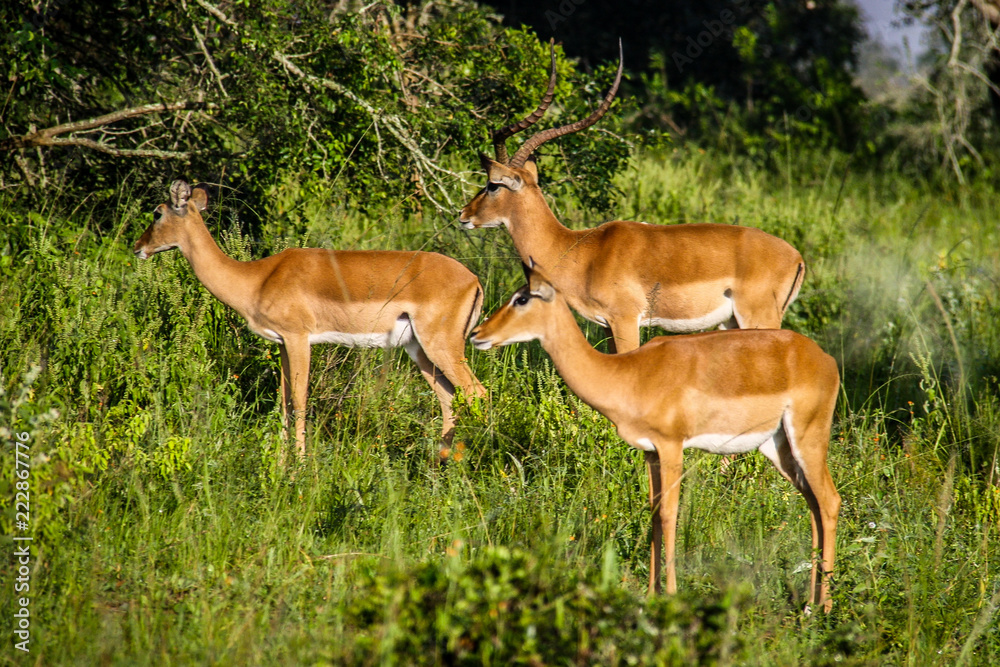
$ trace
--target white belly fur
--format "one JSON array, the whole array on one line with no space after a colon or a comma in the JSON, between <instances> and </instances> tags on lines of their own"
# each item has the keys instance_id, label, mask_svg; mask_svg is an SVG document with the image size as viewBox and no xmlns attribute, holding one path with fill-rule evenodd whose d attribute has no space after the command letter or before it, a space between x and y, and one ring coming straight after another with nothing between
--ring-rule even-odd
<instances>
[{"instance_id":1,"label":"white belly fur","mask_svg":"<svg viewBox=\"0 0 1000 667\"><path fill-rule=\"evenodd\" d=\"M676 319L656 318L640 316L639 321L639 326L658 326L668 331L681 333L704 331L715 327L722 323L728 322L733 317L734 307L731 299L725 298L723 302L719 307L707 314L697 318L689 319Z\"/></svg>"},{"instance_id":2,"label":"white belly fur","mask_svg":"<svg viewBox=\"0 0 1000 667\"><path fill-rule=\"evenodd\" d=\"M309 334L309 341L310 345L321 343L331 343L354 347L365 347L370 348L374 347L389 348L404 346L416 337L411 323L408 317L400 317L396 321L392 330L384 333L366 333L360 334L331 331Z\"/></svg>"},{"instance_id":3,"label":"white belly fur","mask_svg":"<svg viewBox=\"0 0 1000 667\"><path fill-rule=\"evenodd\" d=\"M724 455L744 453L758 449L772 438L778 429L774 431L759 433L748 433L736 435L718 434L701 434L683 441L683 449L696 448L716 454ZM653 442L648 438L639 438L633 446L643 451L656 451Z\"/></svg>"},{"instance_id":4,"label":"white belly fur","mask_svg":"<svg viewBox=\"0 0 1000 667\"><path fill-rule=\"evenodd\" d=\"M773 437L777 429L771 431L754 433L730 434L700 434L683 441L683 449L692 448L700 449L715 454L725 455L743 453L755 450Z\"/></svg>"}]
</instances>

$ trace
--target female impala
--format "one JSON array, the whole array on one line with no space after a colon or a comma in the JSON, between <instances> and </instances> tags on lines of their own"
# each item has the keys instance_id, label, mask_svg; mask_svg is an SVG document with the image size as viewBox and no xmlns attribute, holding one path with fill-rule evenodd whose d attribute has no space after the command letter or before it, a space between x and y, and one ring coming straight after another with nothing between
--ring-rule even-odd
<instances>
[{"instance_id":1,"label":"female impala","mask_svg":"<svg viewBox=\"0 0 1000 667\"><path fill-rule=\"evenodd\" d=\"M344 251L296 248L256 261L240 262L225 255L212 238L199 212L207 207L207 192L199 186L192 190L185 181L175 181L170 188L170 204L161 204L154 210L154 221L135 244L134 253L142 260L164 250L179 248L204 286L218 299L238 312L253 332L280 345L282 413L285 420L290 405L295 415L296 442L300 456L305 454L305 416L311 344L337 343L354 347L404 347L438 397L443 415L443 438L447 444L453 436L455 422L450 404L457 385L469 396L485 396L485 391L464 360L465 338L481 312L483 290L477 278L457 261L434 252Z\"/></svg>"},{"instance_id":2,"label":"female impala","mask_svg":"<svg viewBox=\"0 0 1000 667\"><path fill-rule=\"evenodd\" d=\"M592 229L570 230L560 223L549 208L538 185L538 169L529 156L546 141L581 130L597 122L610 107L622 75L621 59L613 86L598 109L584 120L534 134L507 160L506 139L541 119L552 100L556 77L554 50L548 89L538 108L524 120L491 133L497 160L480 155L489 182L460 213L460 223L468 229L505 225L523 262L532 256L547 268L554 284L578 314L609 329L614 349L622 353L639 347L639 327L656 325L673 332L691 332L713 328L780 328L783 315L801 287L805 268L801 255L789 243L754 228L715 224L654 225L616 220Z\"/></svg>"},{"instance_id":3,"label":"female impala","mask_svg":"<svg viewBox=\"0 0 1000 667\"><path fill-rule=\"evenodd\" d=\"M827 450L839 383L837 363L811 340L793 332L780 330L722 331L682 336L658 337L628 354L606 355L593 349L580 331L563 295L535 266L527 270L528 284L516 292L509 302L471 333L474 346L483 349L538 339L571 391L614 423L620 436L629 444L644 451L649 474L650 504L654 513L649 592L659 592L661 549L665 551L668 594L676 592L675 541L683 449L693 447L723 455L760 450L804 496L811 511L813 562L809 603L831 609L828 578L834 567L836 528L841 501L827 468Z\"/></svg>"}]
</instances>

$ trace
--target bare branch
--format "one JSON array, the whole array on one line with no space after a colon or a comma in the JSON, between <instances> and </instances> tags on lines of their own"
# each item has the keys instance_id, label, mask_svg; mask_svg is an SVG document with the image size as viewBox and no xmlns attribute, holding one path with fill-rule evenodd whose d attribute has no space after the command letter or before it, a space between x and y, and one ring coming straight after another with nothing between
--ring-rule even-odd
<instances>
[{"instance_id":1,"label":"bare branch","mask_svg":"<svg viewBox=\"0 0 1000 667\"><path fill-rule=\"evenodd\" d=\"M411 135L405 122L397 116L376 108L366 100L348 88L333 80L318 77L302 70L293 60L304 56L274 51L271 56L277 61L291 74L312 86L326 88L352 101L372 117L375 125L381 152L381 137L377 129L377 124L380 120L386 130L412 155L415 162L418 188L439 211L449 213L453 212L456 206L444 184L435 176L435 172L448 175L467 183L462 176L439 166L423 152ZM239 25L228 17L219 8L205 0L195 0L197 4L221 21L239 32ZM442 205L432 196L425 180L429 180L431 185L440 193L446 205Z\"/></svg>"},{"instance_id":2,"label":"bare branch","mask_svg":"<svg viewBox=\"0 0 1000 667\"><path fill-rule=\"evenodd\" d=\"M341 84L333 80L321 78L305 72L286 55L276 51L272 55L290 73L312 85L329 89L351 100L374 118L382 120L386 129L410 152L416 163L418 184L426 197L439 211L451 213L456 207L443 184L433 177L433 172L441 172L460 179L461 176L439 166L424 154L415 140L411 137L403 120L392 114L388 114L372 106L369 102ZM428 177L447 203L447 207L441 205L431 194L423 180Z\"/></svg>"},{"instance_id":3,"label":"bare branch","mask_svg":"<svg viewBox=\"0 0 1000 667\"><path fill-rule=\"evenodd\" d=\"M199 5L219 20L233 28L237 28L237 24L226 16L220 9L204 0L196 0L197 4Z\"/></svg>"},{"instance_id":4,"label":"bare branch","mask_svg":"<svg viewBox=\"0 0 1000 667\"><path fill-rule=\"evenodd\" d=\"M30 187L34 188L36 180L34 175L31 171L26 161L20 153L15 153L14 158L15 162L23 177Z\"/></svg>"},{"instance_id":5,"label":"bare branch","mask_svg":"<svg viewBox=\"0 0 1000 667\"><path fill-rule=\"evenodd\" d=\"M85 120L66 123L20 136L11 137L0 143L0 150L13 150L38 146L69 145L79 145L94 148L88 142L77 140L55 140L58 135L69 133L81 132L103 127L130 118L159 112L203 108L215 108L214 104L199 102L181 101L172 103L154 103L121 110ZM126 149L114 149L104 144L98 144L104 147L96 149L106 152L105 147L117 151Z\"/></svg>"},{"instance_id":6,"label":"bare branch","mask_svg":"<svg viewBox=\"0 0 1000 667\"><path fill-rule=\"evenodd\" d=\"M149 149L124 149L116 148L107 144L83 137L62 139L53 138L36 145L47 146L78 146L88 148L117 157L142 157L176 159L187 159L191 156L191 152L185 152Z\"/></svg>"},{"instance_id":7,"label":"bare branch","mask_svg":"<svg viewBox=\"0 0 1000 667\"><path fill-rule=\"evenodd\" d=\"M416 70L409 68L404 68L403 71L424 80L429 83L441 89L441 91L461 103L463 101L459 98L445 86L422 73ZM480 114L473 108L470 113L475 117L481 120L487 120L484 116Z\"/></svg>"},{"instance_id":8,"label":"bare branch","mask_svg":"<svg viewBox=\"0 0 1000 667\"><path fill-rule=\"evenodd\" d=\"M962 42L962 37L961 14L967 4L967 0L959 0L951 13L951 17L953 28L953 32L950 55L948 62L949 66L955 66L958 60Z\"/></svg>"},{"instance_id":9,"label":"bare branch","mask_svg":"<svg viewBox=\"0 0 1000 667\"><path fill-rule=\"evenodd\" d=\"M228 94L223 85L223 77L217 67L208 50L201 33L196 25L192 25L193 31L200 48L207 61L209 67L214 74L219 88L222 93L223 97L229 98Z\"/></svg>"},{"instance_id":10,"label":"bare branch","mask_svg":"<svg viewBox=\"0 0 1000 667\"><path fill-rule=\"evenodd\" d=\"M971 0L972 3L994 27L1000 25L1000 6L996 5L996 0Z\"/></svg>"}]
</instances>

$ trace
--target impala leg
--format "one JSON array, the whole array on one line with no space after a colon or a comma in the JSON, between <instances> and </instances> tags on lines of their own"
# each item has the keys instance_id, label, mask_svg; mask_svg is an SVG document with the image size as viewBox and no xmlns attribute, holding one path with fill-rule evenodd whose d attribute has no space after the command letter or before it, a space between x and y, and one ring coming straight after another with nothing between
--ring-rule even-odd
<instances>
[{"instance_id":1,"label":"impala leg","mask_svg":"<svg viewBox=\"0 0 1000 667\"><path fill-rule=\"evenodd\" d=\"M810 520L812 532L812 563L809 600L810 605L821 605L827 613L832 607L832 600L829 596L829 581L833 570L836 551L836 530L841 500L830 475L826 461L827 442L829 435L829 424L806 424L797 432L793 430L794 443L789 440L788 416L783 426L773 438L760 447L760 451L772 460L779 471L804 497L810 510Z\"/></svg>"},{"instance_id":2,"label":"impala leg","mask_svg":"<svg viewBox=\"0 0 1000 667\"><path fill-rule=\"evenodd\" d=\"M769 282L754 290L745 284L734 298L734 314L730 321L736 323L740 329L780 329L784 313L784 307L793 289L797 293L797 285L792 283L776 288ZM801 277L796 284L801 285ZM735 328L728 324L726 328Z\"/></svg>"},{"instance_id":3,"label":"impala leg","mask_svg":"<svg viewBox=\"0 0 1000 667\"><path fill-rule=\"evenodd\" d=\"M652 533L650 551L650 571L648 593L650 595L660 592L661 586L660 581L662 534L662 525L659 519L659 510L661 499L661 490L660 463L656 451L644 451L647 470L649 489L649 500L651 511Z\"/></svg>"},{"instance_id":4,"label":"impala leg","mask_svg":"<svg viewBox=\"0 0 1000 667\"><path fill-rule=\"evenodd\" d=\"M435 392L441 405L443 420L442 440L445 446L450 446L454 437L455 421L452 404L456 387L460 387L466 399L474 397L481 398L487 395L486 389L473 374L465 357L465 329L437 331L422 320L415 323L415 338L405 346L408 353L420 369L423 376Z\"/></svg>"},{"instance_id":5,"label":"impala leg","mask_svg":"<svg viewBox=\"0 0 1000 667\"><path fill-rule=\"evenodd\" d=\"M413 340L405 345L406 351L417 365L422 375L437 396L440 403L443 419L442 440L445 446L450 446L454 436L455 422L452 406L452 400L454 396L454 385L445 375L430 359L417 341Z\"/></svg>"},{"instance_id":6,"label":"impala leg","mask_svg":"<svg viewBox=\"0 0 1000 667\"><path fill-rule=\"evenodd\" d=\"M609 354L615 354L618 352L614 334L610 327L602 327L605 333L605 337L607 342L607 350Z\"/></svg>"},{"instance_id":7,"label":"impala leg","mask_svg":"<svg viewBox=\"0 0 1000 667\"><path fill-rule=\"evenodd\" d=\"M300 457L305 457L305 422L308 391L308 381L311 349L307 337L302 336L296 337L285 337L283 360L283 368L286 367L285 361L287 357L287 376L284 380L284 385L291 398L295 427L295 435L297 451Z\"/></svg>"},{"instance_id":8,"label":"impala leg","mask_svg":"<svg viewBox=\"0 0 1000 667\"><path fill-rule=\"evenodd\" d=\"M828 612L832 609L832 599L829 594L830 580L834 567L836 552L836 532L841 499L834 485L825 461L806 471L806 482L813 500L810 504L812 518L814 565L811 578L811 600Z\"/></svg>"},{"instance_id":9,"label":"impala leg","mask_svg":"<svg viewBox=\"0 0 1000 667\"><path fill-rule=\"evenodd\" d=\"M444 376L453 386L462 388L463 392L467 398L471 397L484 398L487 394L487 390L480 382L472 372L467 361L464 357L464 345L455 345L443 350L440 346L434 347L427 346L424 353L430 361Z\"/></svg>"},{"instance_id":10,"label":"impala leg","mask_svg":"<svg viewBox=\"0 0 1000 667\"><path fill-rule=\"evenodd\" d=\"M279 397L281 417L281 443L278 453L278 465L284 467L289 425L289 412L291 404L291 392L290 363L285 343L279 343L280 365Z\"/></svg>"},{"instance_id":11,"label":"impala leg","mask_svg":"<svg viewBox=\"0 0 1000 667\"><path fill-rule=\"evenodd\" d=\"M619 354L631 351L640 347L640 332L639 328L634 321L629 325L623 324L619 321L609 322L609 326L606 330L610 332L611 339L614 349L609 351Z\"/></svg>"},{"instance_id":12,"label":"impala leg","mask_svg":"<svg viewBox=\"0 0 1000 667\"><path fill-rule=\"evenodd\" d=\"M286 347L282 342L279 345L281 368L279 395L281 413L283 426L282 433L283 438L287 436L286 430L288 426L288 414L291 403L291 392L290 363Z\"/></svg>"},{"instance_id":13,"label":"impala leg","mask_svg":"<svg viewBox=\"0 0 1000 667\"><path fill-rule=\"evenodd\" d=\"M683 466L682 459L683 449L680 443L669 443L656 449L660 460L661 489L660 520L664 542L663 550L666 567L666 593L675 594L677 590L675 561L676 543L676 530L679 502L679 495Z\"/></svg>"}]
</instances>

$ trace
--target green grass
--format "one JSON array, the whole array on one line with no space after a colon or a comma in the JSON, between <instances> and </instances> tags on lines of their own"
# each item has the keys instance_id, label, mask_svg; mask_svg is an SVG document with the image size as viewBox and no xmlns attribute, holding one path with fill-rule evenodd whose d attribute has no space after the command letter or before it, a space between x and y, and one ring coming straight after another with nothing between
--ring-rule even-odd
<instances>
[{"instance_id":1,"label":"green grass","mask_svg":"<svg viewBox=\"0 0 1000 667\"><path fill-rule=\"evenodd\" d=\"M490 398L460 409L459 446L443 469L429 464L440 428L435 400L404 353L325 347L313 353L308 460L283 470L278 467L277 353L202 288L177 252L137 263L130 248L165 193L122 192L106 209L26 211L0 198L4 226L17 231L12 259L0 262L0 428L31 433L32 661L38 664L263 664L294 663L406 664L621 663L988 665L1000 661L998 557L1000 376L1000 241L990 189L931 193L892 175L851 175L837 158L811 159L776 175L713 155L679 153L638 159L623 179L619 216L656 222L721 221L759 226L796 244L809 263L805 286L787 322L817 340L841 363L844 382L830 449L830 468L843 498L832 614L804 616L810 524L805 503L759 454L742 456L722 475L717 456L687 453L678 536L680 596L647 600L649 517L643 457L620 442L609 422L571 396L536 343L468 355ZM314 242L343 247L422 247L456 256L482 278L489 312L521 282L513 248L503 231L463 232L452 221L401 217L391 211L376 221L313 203L302 225ZM227 212L211 208L211 223L229 253L246 258L304 240L244 238ZM1 488L13 499L13 448L5 431ZM4 559L3 617L14 612L12 559ZM596 225L569 201L552 205L569 225ZM16 533L11 502L2 515L5 537ZM5 648L3 662L26 661Z\"/></svg>"}]
</instances>

